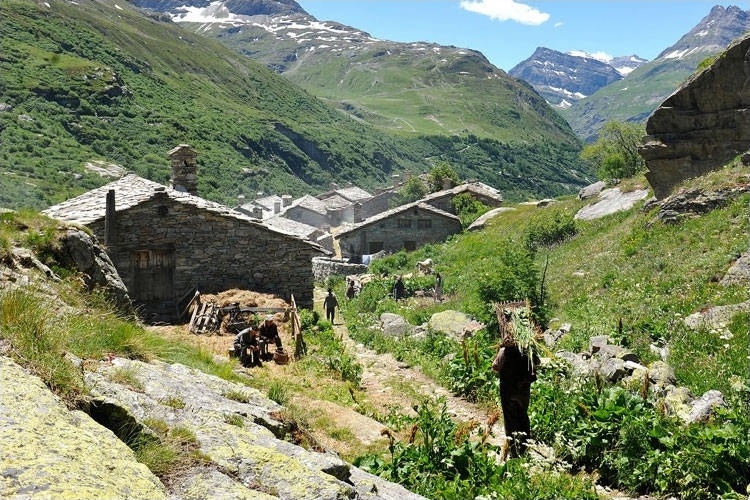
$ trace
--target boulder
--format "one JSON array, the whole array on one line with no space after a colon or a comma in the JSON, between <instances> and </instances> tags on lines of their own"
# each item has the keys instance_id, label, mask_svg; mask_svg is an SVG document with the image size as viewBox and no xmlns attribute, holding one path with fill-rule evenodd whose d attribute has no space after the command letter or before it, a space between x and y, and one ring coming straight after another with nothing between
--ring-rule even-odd
<instances>
[{"instance_id":1,"label":"boulder","mask_svg":"<svg viewBox=\"0 0 750 500\"><path fill-rule=\"evenodd\" d=\"M582 208L575 214L574 219L583 220L591 220L599 218L621 211L629 210L639 201L646 199L648 195L648 190L643 189L635 190L624 193L618 188L605 189L600 193L597 201Z\"/></svg>"},{"instance_id":2,"label":"boulder","mask_svg":"<svg viewBox=\"0 0 750 500\"><path fill-rule=\"evenodd\" d=\"M599 181L584 187L579 190L578 195L578 200L584 200L598 196L601 192L606 186L606 183L603 181Z\"/></svg>"},{"instance_id":3,"label":"boulder","mask_svg":"<svg viewBox=\"0 0 750 500\"><path fill-rule=\"evenodd\" d=\"M479 230L485 228L489 220L505 212L517 210L515 208L509 207L499 207L494 209L490 210L479 217L466 229L469 231L474 231Z\"/></svg>"},{"instance_id":4,"label":"boulder","mask_svg":"<svg viewBox=\"0 0 750 500\"><path fill-rule=\"evenodd\" d=\"M427 322L427 328L435 332L443 334L454 338L459 341L471 336L478 330L484 327L483 325L462 312L451 310L447 310L433 314Z\"/></svg>"},{"instance_id":5,"label":"boulder","mask_svg":"<svg viewBox=\"0 0 750 500\"><path fill-rule=\"evenodd\" d=\"M750 137L750 36L746 35L730 45L727 50L708 67L693 76L659 106L650 116L646 125L647 137L639 152L645 161L648 169L646 176L657 198L663 199L681 182L721 168L735 157L747 151Z\"/></svg>"},{"instance_id":6,"label":"boulder","mask_svg":"<svg viewBox=\"0 0 750 500\"><path fill-rule=\"evenodd\" d=\"M133 305L127 289L115 267L103 247L99 244L97 239L80 229L69 229L60 241L61 245L57 258L63 266L74 268L81 272L87 286L91 289L99 287L105 290L107 294L119 311L127 315L133 315Z\"/></svg>"},{"instance_id":7,"label":"boulder","mask_svg":"<svg viewBox=\"0 0 750 500\"><path fill-rule=\"evenodd\" d=\"M405 318L397 314L391 313L383 313L380 317L380 327L384 334L388 336L400 337L410 335L412 331L412 327Z\"/></svg>"},{"instance_id":8,"label":"boulder","mask_svg":"<svg viewBox=\"0 0 750 500\"><path fill-rule=\"evenodd\" d=\"M692 402L690 411L686 419L687 423L705 422L711 415L716 407L720 407L725 405L722 392L715 390L709 390L700 397Z\"/></svg>"}]
</instances>

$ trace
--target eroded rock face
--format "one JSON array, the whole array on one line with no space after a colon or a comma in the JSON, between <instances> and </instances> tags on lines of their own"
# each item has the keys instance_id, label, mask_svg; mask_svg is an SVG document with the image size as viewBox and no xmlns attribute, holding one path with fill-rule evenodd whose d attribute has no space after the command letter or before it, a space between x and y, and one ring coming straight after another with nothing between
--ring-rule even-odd
<instances>
[{"instance_id":1,"label":"eroded rock face","mask_svg":"<svg viewBox=\"0 0 750 500\"><path fill-rule=\"evenodd\" d=\"M216 499L319 499L424 500L401 486L360 470L331 453L311 451L284 440L288 425L275 418L281 407L254 389L180 365L154 361L148 363L120 358L107 359L98 363L76 361L85 371L85 380L91 392L90 414L67 410L40 381L8 358L0 357L0 497L30 500L60 498L207 500ZM163 483L144 465L136 461L134 454L123 441L144 437L157 440L158 432L149 426L181 430L195 436L195 444L204 461L184 469Z\"/></svg>"},{"instance_id":2,"label":"eroded rock face","mask_svg":"<svg viewBox=\"0 0 750 500\"><path fill-rule=\"evenodd\" d=\"M669 194L673 187L683 180L699 176L722 167L737 156L747 151L750 144L750 35L732 44L712 65L693 77L662 103L649 119L646 128L648 134L645 145L639 151L646 162L648 170L646 176L654 191L655 196L660 199Z\"/></svg>"},{"instance_id":3,"label":"eroded rock face","mask_svg":"<svg viewBox=\"0 0 750 500\"><path fill-rule=\"evenodd\" d=\"M7 357L0 356L0 469L0 497L24 499L75 498L112 498L167 499L167 493L159 479L144 465L136 461L134 453L108 429L99 425L86 414L79 411L69 411L47 388L38 378L29 374Z\"/></svg>"}]
</instances>

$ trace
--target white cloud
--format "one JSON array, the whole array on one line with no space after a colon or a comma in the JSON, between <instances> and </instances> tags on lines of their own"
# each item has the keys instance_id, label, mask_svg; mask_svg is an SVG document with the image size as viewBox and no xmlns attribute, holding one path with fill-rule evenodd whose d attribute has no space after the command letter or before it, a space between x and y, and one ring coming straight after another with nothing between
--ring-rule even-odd
<instances>
[{"instance_id":1,"label":"white cloud","mask_svg":"<svg viewBox=\"0 0 750 500\"><path fill-rule=\"evenodd\" d=\"M500 21L513 21L527 25L538 25L542 24L548 20L551 15L540 11L528 5L511 0L461 0L460 5L465 10L481 14Z\"/></svg>"}]
</instances>

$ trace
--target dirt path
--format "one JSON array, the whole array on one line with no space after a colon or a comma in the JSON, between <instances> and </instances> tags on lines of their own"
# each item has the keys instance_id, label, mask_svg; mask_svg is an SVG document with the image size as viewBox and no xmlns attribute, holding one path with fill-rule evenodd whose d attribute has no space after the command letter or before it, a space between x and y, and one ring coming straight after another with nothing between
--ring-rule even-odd
<instances>
[{"instance_id":1,"label":"dirt path","mask_svg":"<svg viewBox=\"0 0 750 500\"><path fill-rule=\"evenodd\" d=\"M351 339L340 315L337 313L333 330L342 340L351 354L355 356L363 368L361 387L366 393L371 403L387 414L388 409L394 407L402 414L413 414L413 407L425 398L445 398L447 412L456 422L465 423L473 421L485 427L491 416L488 411L451 393L425 374L417 367L411 367L404 363L396 360L390 353L380 354ZM501 418L494 423L488 441L497 445L502 445L506 439ZM363 443L371 435L372 429L363 428L360 421L357 428L351 429L358 437L362 433ZM325 292L316 290L316 303L319 296L321 302ZM374 423L381 429L382 424Z\"/></svg>"}]
</instances>

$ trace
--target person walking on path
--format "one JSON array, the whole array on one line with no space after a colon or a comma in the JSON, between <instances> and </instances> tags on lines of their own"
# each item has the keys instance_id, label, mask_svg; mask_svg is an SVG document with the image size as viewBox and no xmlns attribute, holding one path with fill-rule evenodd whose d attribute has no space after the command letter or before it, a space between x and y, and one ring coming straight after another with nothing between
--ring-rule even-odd
<instances>
[{"instance_id":1,"label":"person walking on path","mask_svg":"<svg viewBox=\"0 0 750 500\"><path fill-rule=\"evenodd\" d=\"M331 288L328 288L328 295L325 297L323 305L326 315L326 319L330 321L334 325L335 308L339 305L336 297L333 293Z\"/></svg>"},{"instance_id":2,"label":"person walking on path","mask_svg":"<svg viewBox=\"0 0 750 500\"><path fill-rule=\"evenodd\" d=\"M396 280L393 287L393 298L397 301L405 297L405 288L402 277L403 276L399 275Z\"/></svg>"},{"instance_id":3,"label":"person walking on path","mask_svg":"<svg viewBox=\"0 0 750 500\"><path fill-rule=\"evenodd\" d=\"M438 271L435 276L434 297L437 302L441 302L442 300L443 286L443 282L441 274Z\"/></svg>"}]
</instances>

